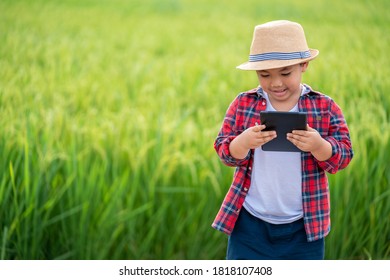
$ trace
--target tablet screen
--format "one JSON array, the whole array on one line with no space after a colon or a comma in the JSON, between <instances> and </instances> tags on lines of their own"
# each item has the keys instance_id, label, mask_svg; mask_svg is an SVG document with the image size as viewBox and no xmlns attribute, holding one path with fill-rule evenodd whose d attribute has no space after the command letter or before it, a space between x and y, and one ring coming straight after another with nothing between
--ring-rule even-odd
<instances>
[{"instance_id":1,"label":"tablet screen","mask_svg":"<svg viewBox=\"0 0 390 280\"><path fill-rule=\"evenodd\" d=\"M278 137L261 146L264 151L279 151L298 152L302 152L287 139L287 133L289 133L293 130L306 130L307 120L306 113L300 112L291 112L269 111L261 111L260 114L261 123L267 126L264 131L275 130Z\"/></svg>"}]
</instances>

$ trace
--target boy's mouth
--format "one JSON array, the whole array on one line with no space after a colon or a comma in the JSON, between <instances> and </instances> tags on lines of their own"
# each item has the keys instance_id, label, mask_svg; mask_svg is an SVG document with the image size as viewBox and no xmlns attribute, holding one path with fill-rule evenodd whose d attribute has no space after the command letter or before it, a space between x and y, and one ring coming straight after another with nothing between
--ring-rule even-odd
<instances>
[{"instance_id":1,"label":"boy's mouth","mask_svg":"<svg viewBox=\"0 0 390 280\"><path fill-rule=\"evenodd\" d=\"M277 96L282 96L286 93L287 89L276 89L271 91L272 93L273 94Z\"/></svg>"}]
</instances>

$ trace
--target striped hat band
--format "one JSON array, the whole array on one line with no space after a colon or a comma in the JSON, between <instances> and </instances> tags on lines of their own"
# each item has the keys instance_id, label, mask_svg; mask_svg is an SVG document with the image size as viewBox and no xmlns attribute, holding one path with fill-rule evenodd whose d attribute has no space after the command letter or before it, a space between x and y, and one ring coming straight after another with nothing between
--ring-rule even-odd
<instances>
[{"instance_id":1,"label":"striped hat band","mask_svg":"<svg viewBox=\"0 0 390 280\"><path fill-rule=\"evenodd\" d=\"M308 51L300 52L293 52L287 53L275 52L265 53L259 54L249 55L249 62L265 61L270 60L286 60L301 59L310 58L311 54L309 50Z\"/></svg>"}]
</instances>

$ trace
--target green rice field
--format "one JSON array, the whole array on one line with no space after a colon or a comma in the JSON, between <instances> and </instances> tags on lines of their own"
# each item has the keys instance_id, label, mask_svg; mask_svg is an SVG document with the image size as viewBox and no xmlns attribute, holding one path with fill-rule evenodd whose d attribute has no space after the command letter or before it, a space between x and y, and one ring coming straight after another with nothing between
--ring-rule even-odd
<instances>
[{"instance_id":1,"label":"green rice field","mask_svg":"<svg viewBox=\"0 0 390 280\"><path fill-rule=\"evenodd\" d=\"M258 86L255 72L235 70L237 65L247 60L254 26L274 19L287 19L300 22L305 30L309 47L320 50L320 55L311 64L302 81L332 97L342 108L350 129L355 156L348 168L334 175L329 175L332 213L332 230L326 241L326 259L390 259L390 3L384 0L358 0L354 1L322 0L275 1L253 0L232 1L178 0L0 0L0 259L48 260L65 259L89 260L113 259L212 260L225 258L227 236L211 228L211 224L230 185L234 169L224 166L212 147L228 105L238 93Z\"/></svg>"}]
</instances>

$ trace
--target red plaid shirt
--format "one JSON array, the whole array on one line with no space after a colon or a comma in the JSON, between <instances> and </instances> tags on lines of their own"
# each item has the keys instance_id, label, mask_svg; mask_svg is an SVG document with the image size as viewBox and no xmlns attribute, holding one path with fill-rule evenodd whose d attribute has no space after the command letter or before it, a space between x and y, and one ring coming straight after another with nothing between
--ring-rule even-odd
<instances>
[{"instance_id":1,"label":"red plaid shirt","mask_svg":"<svg viewBox=\"0 0 390 280\"><path fill-rule=\"evenodd\" d=\"M353 157L353 153L348 128L340 107L329 97L313 90L305 84L306 92L300 98L298 102L299 111L307 113L309 126L317 130L324 139L332 144L332 157L325 161L318 161L308 152L301 152L302 176L302 198L305 227L308 241L314 241L326 236L330 230L330 206L328 180L325 172L334 173L346 167ZM251 180L254 150L250 151L245 159L239 160L232 157L229 151L229 145L234 138L248 128L254 126L256 122L260 123L260 111L265 111L267 105L261 87L242 93L233 101L227 111L220 131L214 143L214 147L222 161L227 165L236 167L232 184L212 225L216 229L230 235L233 229L251 184Z\"/></svg>"}]
</instances>

